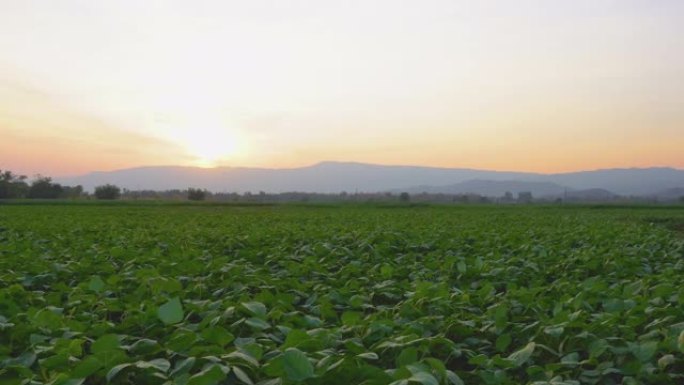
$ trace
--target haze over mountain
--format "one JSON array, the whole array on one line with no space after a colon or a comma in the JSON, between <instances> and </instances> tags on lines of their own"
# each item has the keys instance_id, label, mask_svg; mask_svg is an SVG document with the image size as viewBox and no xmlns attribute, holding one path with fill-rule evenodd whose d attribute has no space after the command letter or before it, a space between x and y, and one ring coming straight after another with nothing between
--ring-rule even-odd
<instances>
[{"instance_id":1,"label":"haze over mountain","mask_svg":"<svg viewBox=\"0 0 684 385\"><path fill-rule=\"evenodd\" d=\"M500 196L506 191L516 192L529 191L536 196L551 196L580 190L599 189L607 190L604 194L635 195L643 196L656 195L663 191L677 191L684 186L684 170L669 168L644 168L614 169L552 174L493 171L453 168L441 168L414 166L392 166L345 162L322 162L312 166L284 169L251 168L239 167L204 168L172 166L135 168L106 172L95 172L71 178L57 178L58 182L71 185L82 184L87 191L98 185L110 183L132 190L149 189L153 190L182 189L190 187L203 188L216 192L255 192L262 191L275 193L292 191L325 193L398 191L444 193L474 193L489 196Z\"/></svg>"}]
</instances>

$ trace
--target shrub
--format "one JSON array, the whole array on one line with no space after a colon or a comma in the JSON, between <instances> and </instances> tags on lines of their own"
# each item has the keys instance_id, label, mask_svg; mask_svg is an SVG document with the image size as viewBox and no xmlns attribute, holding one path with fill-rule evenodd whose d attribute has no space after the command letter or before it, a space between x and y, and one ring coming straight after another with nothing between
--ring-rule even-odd
<instances>
[{"instance_id":1,"label":"shrub","mask_svg":"<svg viewBox=\"0 0 684 385\"><path fill-rule=\"evenodd\" d=\"M191 188L190 187L187 191L188 199L194 201L202 201L206 199L207 194L206 190Z\"/></svg>"},{"instance_id":2,"label":"shrub","mask_svg":"<svg viewBox=\"0 0 684 385\"><path fill-rule=\"evenodd\" d=\"M102 200L114 200L119 198L122 190L118 186L109 184L104 185L98 186L95 189L95 198Z\"/></svg>"},{"instance_id":3,"label":"shrub","mask_svg":"<svg viewBox=\"0 0 684 385\"><path fill-rule=\"evenodd\" d=\"M28 191L27 197L33 199L55 199L60 197L63 192L63 188L60 184L52 183L52 179L49 177L38 176L31 184Z\"/></svg>"}]
</instances>

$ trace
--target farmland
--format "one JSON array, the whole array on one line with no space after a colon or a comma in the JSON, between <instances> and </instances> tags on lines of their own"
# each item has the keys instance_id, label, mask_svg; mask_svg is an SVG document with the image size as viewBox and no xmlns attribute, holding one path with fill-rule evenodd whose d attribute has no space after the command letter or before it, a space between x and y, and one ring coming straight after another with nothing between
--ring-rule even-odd
<instances>
[{"instance_id":1,"label":"farmland","mask_svg":"<svg viewBox=\"0 0 684 385\"><path fill-rule=\"evenodd\" d=\"M141 204L0 205L0 384L258 384L557 384L684 384L684 269L684 208L503 207L249 206Z\"/></svg>"}]
</instances>

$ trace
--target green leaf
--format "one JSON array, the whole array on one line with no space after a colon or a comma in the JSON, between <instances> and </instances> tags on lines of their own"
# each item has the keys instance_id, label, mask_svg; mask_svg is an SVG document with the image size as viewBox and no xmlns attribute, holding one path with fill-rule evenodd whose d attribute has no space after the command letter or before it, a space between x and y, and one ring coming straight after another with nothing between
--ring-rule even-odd
<instances>
[{"instance_id":1,"label":"green leaf","mask_svg":"<svg viewBox=\"0 0 684 385\"><path fill-rule=\"evenodd\" d=\"M133 365L130 363L125 363L123 364L117 365L112 368L106 375L106 378L107 382L111 382L121 371Z\"/></svg>"},{"instance_id":2,"label":"green leaf","mask_svg":"<svg viewBox=\"0 0 684 385\"><path fill-rule=\"evenodd\" d=\"M502 352L506 350L510 344L512 340L512 338L510 334L502 334L496 339L495 346L498 351Z\"/></svg>"},{"instance_id":3,"label":"green leaf","mask_svg":"<svg viewBox=\"0 0 684 385\"><path fill-rule=\"evenodd\" d=\"M314 376L314 370L313 366L305 354L296 348L288 348L283 355L282 365L287 379L294 381L302 381Z\"/></svg>"},{"instance_id":4,"label":"green leaf","mask_svg":"<svg viewBox=\"0 0 684 385\"><path fill-rule=\"evenodd\" d=\"M240 351L235 351L221 357L228 359L238 359L242 361L247 363L252 366L256 367L260 366L258 360L251 356L247 354Z\"/></svg>"},{"instance_id":5,"label":"green leaf","mask_svg":"<svg viewBox=\"0 0 684 385\"><path fill-rule=\"evenodd\" d=\"M76 378L85 378L91 375L99 370L103 367L103 363L95 356L88 356L79 362L76 366L71 373L71 377Z\"/></svg>"},{"instance_id":6,"label":"green leaf","mask_svg":"<svg viewBox=\"0 0 684 385\"><path fill-rule=\"evenodd\" d=\"M601 339L593 341L589 345L589 352L591 357L597 358L606 351L609 346L608 342L605 340Z\"/></svg>"},{"instance_id":7,"label":"green leaf","mask_svg":"<svg viewBox=\"0 0 684 385\"><path fill-rule=\"evenodd\" d=\"M97 354L106 352L118 349L120 346L120 342L118 336L113 334L108 334L100 337L95 341L91 345L90 349L92 353Z\"/></svg>"},{"instance_id":8,"label":"green leaf","mask_svg":"<svg viewBox=\"0 0 684 385\"><path fill-rule=\"evenodd\" d=\"M91 278L89 282L88 287L91 291L100 292L105 288L105 283L101 278L100 276L96 275L92 277Z\"/></svg>"},{"instance_id":9,"label":"green leaf","mask_svg":"<svg viewBox=\"0 0 684 385\"><path fill-rule=\"evenodd\" d=\"M157 341L149 339L144 338L137 341L131 345L129 351L134 354L141 355L147 355L155 353L161 349Z\"/></svg>"},{"instance_id":10,"label":"green leaf","mask_svg":"<svg viewBox=\"0 0 684 385\"><path fill-rule=\"evenodd\" d=\"M678 337L677 344L680 351L680 352L684 353L684 330L682 330Z\"/></svg>"},{"instance_id":11,"label":"green leaf","mask_svg":"<svg viewBox=\"0 0 684 385\"><path fill-rule=\"evenodd\" d=\"M518 367L523 365L532 355L535 349L536 345L534 342L530 342L523 348L513 353L507 357L509 360L513 361L514 365Z\"/></svg>"},{"instance_id":12,"label":"green leaf","mask_svg":"<svg viewBox=\"0 0 684 385\"><path fill-rule=\"evenodd\" d=\"M347 311L342 314L341 319L343 324L349 326L358 324L359 322L362 318L362 313L354 311Z\"/></svg>"},{"instance_id":13,"label":"green leaf","mask_svg":"<svg viewBox=\"0 0 684 385\"><path fill-rule=\"evenodd\" d=\"M6 359L4 362L0 362L4 367L11 367L15 366L22 367L31 367L37 359L37 355L33 352L29 351L25 352L18 357Z\"/></svg>"},{"instance_id":14,"label":"green leaf","mask_svg":"<svg viewBox=\"0 0 684 385\"><path fill-rule=\"evenodd\" d=\"M187 385L215 385L219 383L226 378L227 374L224 369L220 365L214 364L210 364L198 373L189 378Z\"/></svg>"},{"instance_id":15,"label":"green leaf","mask_svg":"<svg viewBox=\"0 0 684 385\"><path fill-rule=\"evenodd\" d=\"M189 357L185 359L177 362L176 365L170 374L171 378L187 373L191 370L194 365L196 361L196 357Z\"/></svg>"},{"instance_id":16,"label":"green leaf","mask_svg":"<svg viewBox=\"0 0 684 385\"><path fill-rule=\"evenodd\" d=\"M204 329L201 333L201 335L204 340L218 345L223 347L231 342L235 339L235 336L224 328L220 326L214 326Z\"/></svg>"},{"instance_id":17,"label":"green leaf","mask_svg":"<svg viewBox=\"0 0 684 385\"><path fill-rule=\"evenodd\" d=\"M232 367L233 372L235 375L240 381L249 385L253 385L253 381L251 379L244 370L237 366L233 366L235 367Z\"/></svg>"},{"instance_id":18,"label":"green leaf","mask_svg":"<svg viewBox=\"0 0 684 385\"><path fill-rule=\"evenodd\" d=\"M357 357L362 358L368 360L378 360L379 358L379 357L376 353L370 352L365 352L367 353L362 353L357 355Z\"/></svg>"},{"instance_id":19,"label":"green leaf","mask_svg":"<svg viewBox=\"0 0 684 385\"><path fill-rule=\"evenodd\" d=\"M418 361L418 352L416 348L412 347L404 348L397 357L395 361L397 367L402 367L413 363Z\"/></svg>"},{"instance_id":20,"label":"green leaf","mask_svg":"<svg viewBox=\"0 0 684 385\"><path fill-rule=\"evenodd\" d=\"M162 322L168 325L174 324L178 323L182 321L184 317L184 313L182 305L180 300L178 297L174 297L164 304L159 307L157 311L157 315Z\"/></svg>"},{"instance_id":21,"label":"green leaf","mask_svg":"<svg viewBox=\"0 0 684 385\"><path fill-rule=\"evenodd\" d=\"M467 266L465 262L461 260L462 261L457 262L457 269L459 273L463 273L462 274L467 272Z\"/></svg>"},{"instance_id":22,"label":"green leaf","mask_svg":"<svg viewBox=\"0 0 684 385\"><path fill-rule=\"evenodd\" d=\"M568 365L577 365L579 362L580 355L577 352L573 352L566 355L561 358L561 363Z\"/></svg>"},{"instance_id":23,"label":"green leaf","mask_svg":"<svg viewBox=\"0 0 684 385\"><path fill-rule=\"evenodd\" d=\"M246 320L245 323L251 327L256 329L263 330L267 329L271 327L271 325L262 319L253 317Z\"/></svg>"},{"instance_id":24,"label":"green leaf","mask_svg":"<svg viewBox=\"0 0 684 385\"><path fill-rule=\"evenodd\" d=\"M39 360L40 366L45 369L49 369L52 370L60 368L67 367L68 365L69 356L65 353L53 355L44 359Z\"/></svg>"},{"instance_id":25,"label":"green leaf","mask_svg":"<svg viewBox=\"0 0 684 385\"><path fill-rule=\"evenodd\" d=\"M675 357L671 354L669 354L662 357L658 360L658 364L659 368L664 369L675 362L676 361Z\"/></svg>"},{"instance_id":26,"label":"green leaf","mask_svg":"<svg viewBox=\"0 0 684 385\"><path fill-rule=\"evenodd\" d=\"M658 341L648 341L641 343L632 345L630 350L634 356L642 362L646 362L650 360L654 355L657 350L658 346Z\"/></svg>"},{"instance_id":27,"label":"green leaf","mask_svg":"<svg viewBox=\"0 0 684 385\"><path fill-rule=\"evenodd\" d=\"M266 314L267 314L267 310L266 306L262 303L261 302L251 301L253 302L248 302L242 303L242 306L248 310L251 314L257 317L264 318L265 318Z\"/></svg>"},{"instance_id":28,"label":"green leaf","mask_svg":"<svg viewBox=\"0 0 684 385\"><path fill-rule=\"evenodd\" d=\"M68 376L64 374L60 374L54 379L50 383L50 385L80 385L84 383L85 382L85 378L71 378Z\"/></svg>"},{"instance_id":29,"label":"green leaf","mask_svg":"<svg viewBox=\"0 0 684 385\"><path fill-rule=\"evenodd\" d=\"M408 378L409 382L416 382L420 383L424 385L439 385L438 381L435 377L430 374L426 372L419 372Z\"/></svg>"},{"instance_id":30,"label":"green leaf","mask_svg":"<svg viewBox=\"0 0 684 385\"><path fill-rule=\"evenodd\" d=\"M448 381L453 385L466 385L463 381L458 375L453 372L449 370L446 371Z\"/></svg>"},{"instance_id":31,"label":"green leaf","mask_svg":"<svg viewBox=\"0 0 684 385\"><path fill-rule=\"evenodd\" d=\"M157 358L159 359L154 359L150 361L139 361L134 365L138 368L143 369L153 368L161 372L166 373L170 369L171 365L168 360L161 358Z\"/></svg>"},{"instance_id":32,"label":"green leaf","mask_svg":"<svg viewBox=\"0 0 684 385\"><path fill-rule=\"evenodd\" d=\"M544 333L553 337L559 337L563 334L564 330L564 326L551 326L544 328Z\"/></svg>"},{"instance_id":33,"label":"green leaf","mask_svg":"<svg viewBox=\"0 0 684 385\"><path fill-rule=\"evenodd\" d=\"M288 332L285 341L283 345L284 348L291 347L297 347L307 341L311 339L311 338L305 331L297 329L293 329Z\"/></svg>"},{"instance_id":34,"label":"green leaf","mask_svg":"<svg viewBox=\"0 0 684 385\"><path fill-rule=\"evenodd\" d=\"M442 377L446 376L446 367L443 362L437 359L433 358L425 358L423 361L430 365L430 366L435 373Z\"/></svg>"}]
</instances>

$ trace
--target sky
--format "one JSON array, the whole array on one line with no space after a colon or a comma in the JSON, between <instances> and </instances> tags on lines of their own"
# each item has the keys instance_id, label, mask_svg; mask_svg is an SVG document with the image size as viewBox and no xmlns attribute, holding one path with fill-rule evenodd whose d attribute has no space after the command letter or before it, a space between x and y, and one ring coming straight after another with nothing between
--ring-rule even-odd
<instances>
[{"instance_id":1,"label":"sky","mask_svg":"<svg viewBox=\"0 0 684 385\"><path fill-rule=\"evenodd\" d=\"M551 173L617 167L684 166L684 0L511 0L212 1L89 1L7 0L0 2L0 168L22 173L60 176L152 165L291 167L305 166L328 160Z\"/></svg>"}]
</instances>

